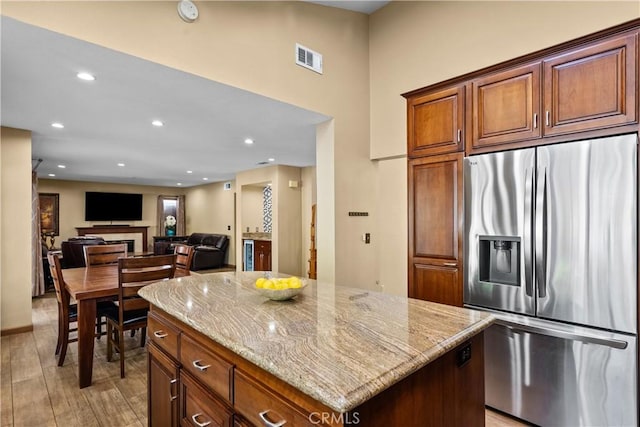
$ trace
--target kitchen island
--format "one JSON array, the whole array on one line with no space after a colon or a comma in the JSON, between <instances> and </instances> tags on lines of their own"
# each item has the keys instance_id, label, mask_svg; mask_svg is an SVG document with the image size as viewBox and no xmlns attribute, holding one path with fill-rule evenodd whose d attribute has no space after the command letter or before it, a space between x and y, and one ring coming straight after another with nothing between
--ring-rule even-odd
<instances>
[{"instance_id":1,"label":"kitchen island","mask_svg":"<svg viewBox=\"0 0 640 427\"><path fill-rule=\"evenodd\" d=\"M483 331L494 319L485 313L358 289L311 281L301 294L289 301L270 301L255 291L254 282L263 272L227 272L180 278L147 286L139 293L153 305L149 320L149 425L182 425L265 426L361 425L372 426L484 425Z\"/></svg>"}]
</instances>

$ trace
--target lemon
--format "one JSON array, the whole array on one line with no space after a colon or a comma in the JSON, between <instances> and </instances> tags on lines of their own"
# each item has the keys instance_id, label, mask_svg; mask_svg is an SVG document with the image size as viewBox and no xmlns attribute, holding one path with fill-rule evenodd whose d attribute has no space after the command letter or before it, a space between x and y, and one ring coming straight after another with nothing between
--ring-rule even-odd
<instances>
[{"instance_id":1,"label":"lemon","mask_svg":"<svg viewBox=\"0 0 640 427\"><path fill-rule=\"evenodd\" d=\"M280 290L287 289L287 283L281 280L278 280L275 284L275 289Z\"/></svg>"},{"instance_id":2,"label":"lemon","mask_svg":"<svg viewBox=\"0 0 640 427\"><path fill-rule=\"evenodd\" d=\"M302 283L300 279L296 277L290 277L289 280L289 287L292 288L300 288L302 285Z\"/></svg>"},{"instance_id":3,"label":"lemon","mask_svg":"<svg viewBox=\"0 0 640 427\"><path fill-rule=\"evenodd\" d=\"M264 287L264 283L266 280L267 279L263 277L256 279L255 286L257 288L262 288Z\"/></svg>"},{"instance_id":4,"label":"lemon","mask_svg":"<svg viewBox=\"0 0 640 427\"><path fill-rule=\"evenodd\" d=\"M263 288L266 289L275 289L275 285L274 281L270 279L266 279L263 283Z\"/></svg>"}]
</instances>

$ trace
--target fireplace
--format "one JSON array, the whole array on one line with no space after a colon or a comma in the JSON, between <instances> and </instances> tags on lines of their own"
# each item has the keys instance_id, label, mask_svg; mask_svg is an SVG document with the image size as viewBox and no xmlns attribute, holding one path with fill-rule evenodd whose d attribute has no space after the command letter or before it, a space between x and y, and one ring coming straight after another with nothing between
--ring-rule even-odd
<instances>
[{"instance_id":1,"label":"fireplace","mask_svg":"<svg viewBox=\"0 0 640 427\"><path fill-rule=\"evenodd\" d=\"M107 241L123 241L128 243L129 240L134 240L134 244L133 251L129 245L129 252L146 252L148 249L147 232L148 226L109 225L96 226L89 227L76 227L79 236L88 235L102 237Z\"/></svg>"},{"instance_id":2,"label":"fireplace","mask_svg":"<svg viewBox=\"0 0 640 427\"><path fill-rule=\"evenodd\" d=\"M111 244L119 244L123 243L127 244L127 252L132 254L135 250L135 240L131 239L129 240L125 239L123 240L106 240L106 243Z\"/></svg>"}]
</instances>

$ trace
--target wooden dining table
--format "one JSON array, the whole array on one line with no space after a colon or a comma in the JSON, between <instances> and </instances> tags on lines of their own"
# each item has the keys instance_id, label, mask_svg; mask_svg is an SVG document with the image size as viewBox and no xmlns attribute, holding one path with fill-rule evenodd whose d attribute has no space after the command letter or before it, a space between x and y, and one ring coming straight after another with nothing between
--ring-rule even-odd
<instances>
[{"instance_id":1,"label":"wooden dining table","mask_svg":"<svg viewBox=\"0 0 640 427\"><path fill-rule=\"evenodd\" d=\"M118 295L118 267L116 263L109 265L63 269L62 273L65 286L69 293L77 302L77 321L79 385L82 388L92 385L92 377L96 321L97 301L115 300ZM181 275L176 269L176 278Z\"/></svg>"}]
</instances>

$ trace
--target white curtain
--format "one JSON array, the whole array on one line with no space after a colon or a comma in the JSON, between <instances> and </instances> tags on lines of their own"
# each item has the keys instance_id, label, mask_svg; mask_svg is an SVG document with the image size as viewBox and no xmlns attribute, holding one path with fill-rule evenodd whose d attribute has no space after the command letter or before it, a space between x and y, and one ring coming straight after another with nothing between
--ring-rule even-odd
<instances>
[{"instance_id":1,"label":"white curtain","mask_svg":"<svg viewBox=\"0 0 640 427\"><path fill-rule=\"evenodd\" d=\"M38 190L38 183L37 174L34 170L32 173L32 233L31 237L32 257L32 297L43 295L45 292L45 288L43 264L42 255L43 257L40 224L40 212Z\"/></svg>"}]
</instances>

